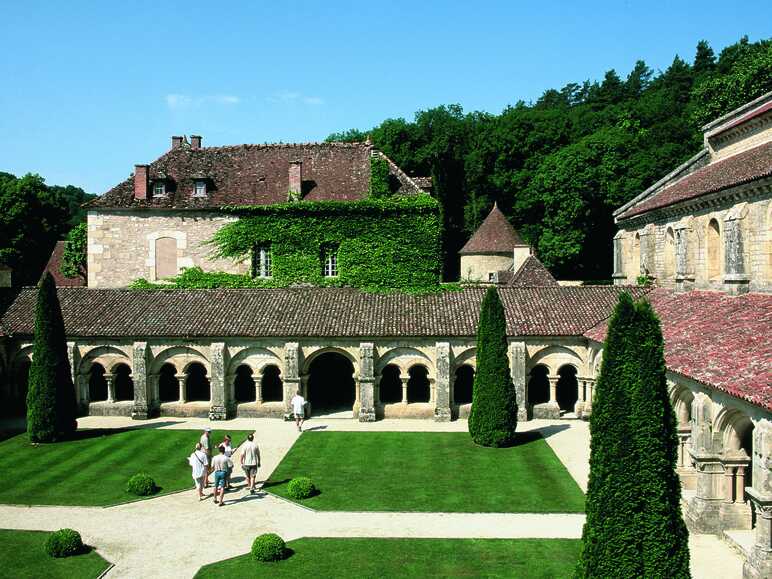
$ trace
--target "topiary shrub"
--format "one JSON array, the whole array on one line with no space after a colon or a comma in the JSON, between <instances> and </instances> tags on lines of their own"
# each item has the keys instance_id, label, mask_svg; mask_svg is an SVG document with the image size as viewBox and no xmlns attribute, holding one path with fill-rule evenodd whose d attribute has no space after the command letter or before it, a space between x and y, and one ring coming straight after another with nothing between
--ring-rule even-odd
<instances>
[{"instance_id":1,"label":"topiary shrub","mask_svg":"<svg viewBox=\"0 0 772 579\"><path fill-rule=\"evenodd\" d=\"M45 550L48 555L52 557L59 558L76 555L84 551L84 547L81 536L76 530L65 528L54 532L48 537L45 543Z\"/></svg>"},{"instance_id":2,"label":"topiary shrub","mask_svg":"<svg viewBox=\"0 0 772 579\"><path fill-rule=\"evenodd\" d=\"M286 545L284 540L275 533L268 533L257 536L253 542L251 550L251 554L257 561L266 562L277 561L286 557Z\"/></svg>"},{"instance_id":3,"label":"topiary shrub","mask_svg":"<svg viewBox=\"0 0 772 579\"><path fill-rule=\"evenodd\" d=\"M287 490L290 497L297 500L302 500L310 497L315 494L317 489L309 477L296 477L291 480L288 485Z\"/></svg>"},{"instance_id":4,"label":"topiary shrub","mask_svg":"<svg viewBox=\"0 0 772 579\"><path fill-rule=\"evenodd\" d=\"M130 478L127 484L127 492L139 496L148 496L156 493L158 489L152 477L145 473L137 473Z\"/></svg>"}]
</instances>

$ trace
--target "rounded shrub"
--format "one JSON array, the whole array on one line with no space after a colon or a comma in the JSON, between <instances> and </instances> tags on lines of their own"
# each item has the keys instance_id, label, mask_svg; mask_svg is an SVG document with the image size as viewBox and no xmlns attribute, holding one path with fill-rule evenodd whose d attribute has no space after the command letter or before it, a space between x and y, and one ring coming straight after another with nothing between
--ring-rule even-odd
<instances>
[{"instance_id":1,"label":"rounded shrub","mask_svg":"<svg viewBox=\"0 0 772 579\"><path fill-rule=\"evenodd\" d=\"M145 473L137 473L130 478L127 484L127 492L139 496L148 496L154 494L158 489L152 477Z\"/></svg>"},{"instance_id":2,"label":"rounded shrub","mask_svg":"<svg viewBox=\"0 0 772 579\"><path fill-rule=\"evenodd\" d=\"M290 497L297 500L302 500L313 496L316 492L316 487L310 478L306 477L296 477L291 480L288 485L287 490Z\"/></svg>"},{"instance_id":3,"label":"rounded shrub","mask_svg":"<svg viewBox=\"0 0 772 579\"><path fill-rule=\"evenodd\" d=\"M45 545L45 550L48 555L52 557L59 558L77 555L83 551L84 547L81 536L76 530L65 528L54 532L47 538Z\"/></svg>"},{"instance_id":4,"label":"rounded shrub","mask_svg":"<svg viewBox=\"0 0 772 579\"><path fill-rule=\"evenodd\" d=\"M251 550L251 554L257 561L266 562L277 561L283 559L286 555L286 546L285 542L281 537L274 533L266 533L258 536L254 539Z\"/></svg>"}]
</instances>

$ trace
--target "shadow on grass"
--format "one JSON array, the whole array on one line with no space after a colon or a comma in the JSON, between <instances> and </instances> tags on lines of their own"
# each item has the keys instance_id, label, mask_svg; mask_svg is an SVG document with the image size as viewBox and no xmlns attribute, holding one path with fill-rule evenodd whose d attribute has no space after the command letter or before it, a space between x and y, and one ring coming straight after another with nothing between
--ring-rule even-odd
<instances>
[{"instance_id":1,"label":"shadow on grass","mask_svg":"<svg viewBox=\"0 0 772 579\"><path fill-rule=\"evenodd\" d=\"M149 424L141 424L134 426L115 428L102 428L78 430L62 440L71 441L84 440L108 436L128 432L147 429L156 429L167 426L173 425L179 423L176 421L166 421Z\"/></svg>"},{"instance_id":2,"label":"shadow on grass","mask_svg":"<svg viewBox=\"0 0 772 579\"><path fill-rule=\"evenodd\" d=\"M304 428L303 432L307 432L325 430L328 428L327 425L319 425L317 426L310 427L308 428Z\"/></svg>"},{"instance_id":3,"label":"shadow on grass","mask_svg":"<svg viewBox=\"0 0 772 579\"><path fill-rule=\"evenodd\" d=\"M274 480L269 480L264 482L262 487L260 487L264 489L268 488L282 485L288 483L289 481L293 479L286 478L288 479L273 481Z\"/></svg>"}]
</instances>

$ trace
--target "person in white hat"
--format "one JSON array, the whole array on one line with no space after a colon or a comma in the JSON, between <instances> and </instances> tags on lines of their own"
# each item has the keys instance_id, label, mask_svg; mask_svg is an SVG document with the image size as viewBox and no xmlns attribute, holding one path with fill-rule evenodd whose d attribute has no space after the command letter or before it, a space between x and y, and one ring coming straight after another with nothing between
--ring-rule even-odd
<instances>
[{"instance_id":1,"label":"person in white hat","mask_svg":"<svg viewBox=\"0 0 772 579\"><path fill-rule=\"evenodd\" d=\"M202 435L201 434L200 443L203 451L207 456L207 463L211 464L212 455L211 452L210 438L211 428L206 426ZM204 483L204 488L207 488L209 485L209 469L207 466Z\"/></svg>"}]
</instances>

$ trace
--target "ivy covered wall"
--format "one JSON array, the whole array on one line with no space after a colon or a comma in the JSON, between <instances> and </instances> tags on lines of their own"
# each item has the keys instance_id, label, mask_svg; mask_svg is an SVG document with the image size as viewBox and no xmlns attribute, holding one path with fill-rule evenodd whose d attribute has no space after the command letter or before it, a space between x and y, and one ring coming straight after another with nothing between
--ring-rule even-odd
<instances>
[{"instance_id":1,"label":"ivy covered wall","mask_svg":"<svg viewBox=\"0 0 772 579\"><path fill-rule=\"evenodd\" d=\"M172 287L285 287L298 284L309 284L317 286L349 286L371 291L424 291L439 288L441 262L440 245L441 225L437 202L427 195L406 197L372 198L354 202L302 202L263 206L227 207L220 210L239 216L239 220L220 228L210 241L217 257L250 261L256 245L270 245L271 261L271 278L263 278L227 273L205 272L198 268L186 270L171 281ZM337 277L323 277L323 251L330 247L337 248ZM138 280L132 287L154 287L144 280ZM170 287L166 283L156 287Z\"/></svg>"}]
</instances>

